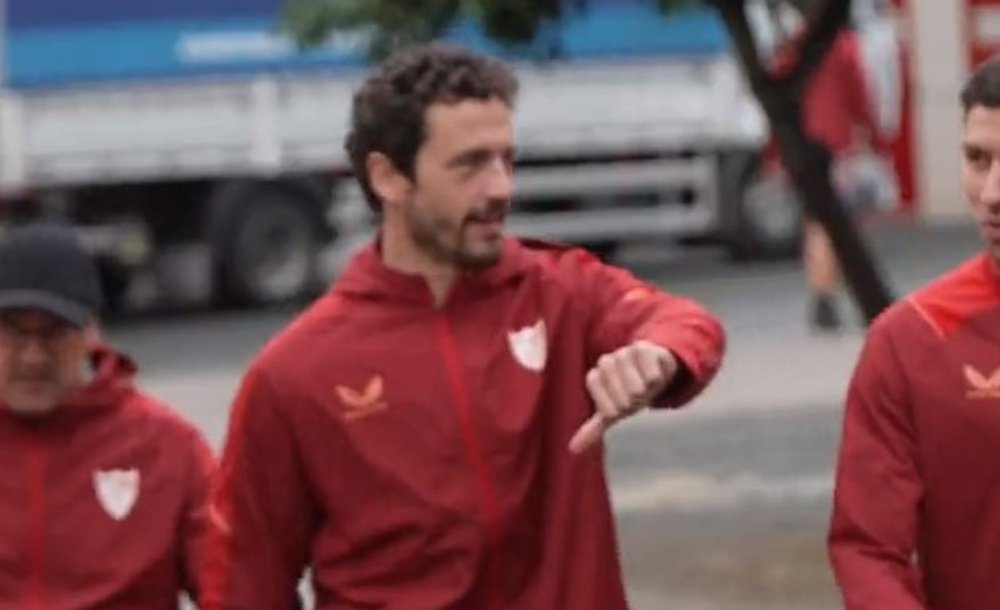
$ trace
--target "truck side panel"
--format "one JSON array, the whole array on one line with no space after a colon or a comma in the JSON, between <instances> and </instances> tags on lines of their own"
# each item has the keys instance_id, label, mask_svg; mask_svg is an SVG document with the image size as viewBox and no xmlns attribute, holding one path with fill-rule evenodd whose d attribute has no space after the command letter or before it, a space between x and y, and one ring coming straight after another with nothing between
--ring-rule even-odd
<instances>
[{"instance_id":1,"label":"truck side panel","mask_svg":"<svg viewBox=\"0 0 1000 610\"><path fill-rule=\"evenodd\" d=\"M296 71L320 69L364 67L363 39L358 33L342 32L332 37L326 47L299 54L289 40L274 33L283 0L179 0L161 3L114 0L9 0L8 85L17 88L69 85L96 81L206 75L268 71ZM595 60L719 53L729 47L724 29L711 9L686 11L666 17L659 16L652 3L640 0L600 0L585 14L571 15L554 34L560 39L567 60ZM446 38L513 59L537 57L543 48L506 49L487 41L471 21L460 22Z\"/></svg>"}]
</instances>

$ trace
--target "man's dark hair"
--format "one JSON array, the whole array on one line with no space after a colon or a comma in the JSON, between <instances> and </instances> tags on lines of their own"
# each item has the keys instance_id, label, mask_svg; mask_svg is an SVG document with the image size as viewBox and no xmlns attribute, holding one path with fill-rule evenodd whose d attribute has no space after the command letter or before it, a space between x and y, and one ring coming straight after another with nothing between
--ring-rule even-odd
<instances>
[{"instance_id":1,"label":"man's dark hair","mask_svg":"<svg viewBox=\"0 0 1000 610\"><path fill-rule=\"evenodd\" d=\"M427 109L434 103L457 103L468 99L485 100L496 98L512 108L518 89L518 81L512 70L501 61L457 47L438 43L406 48L391 57L365 81L354 96L350 132L344 144L354 171L369 204L376 210L381 209L381 202L372 188L366 167L366 160L371 152L380 152L387 156L399 171L412 178L417 153L425 138L425 118Z\"/></svg>"},{"instance_id":2,"label":"man's dark hair","mask_svg":"<svg viewBox=\"0 0 1000 610\"><path fill-rule=\"evenodd\" d=\"M993 109L1000 108L1000 55L996 55L980 65L966 83L961 92L961 100L964 114L968 114L974 107L979 106Z\"/></svg>"}]
</instances>

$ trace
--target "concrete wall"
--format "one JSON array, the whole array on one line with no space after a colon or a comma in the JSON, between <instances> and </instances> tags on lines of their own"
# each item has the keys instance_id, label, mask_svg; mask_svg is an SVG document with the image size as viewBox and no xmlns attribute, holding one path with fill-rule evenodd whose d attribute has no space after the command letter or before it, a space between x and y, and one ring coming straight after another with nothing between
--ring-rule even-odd
<instances>
[{"instance_id":1,"label":"concrete wall","mask_svg":"<svg viewBox=\"0 0 1000 610\"><path fill-rule=\"evenodd\" d=\"M967 73L968 56L966 34L965 0L910 0L910 39L913 43L914 73L915 163L919 209L926 220L949 219L965 216L966 208L959 184L961 166L960 145L962 134L962 118L958 95Z\"/></svg>"}]
</instances>

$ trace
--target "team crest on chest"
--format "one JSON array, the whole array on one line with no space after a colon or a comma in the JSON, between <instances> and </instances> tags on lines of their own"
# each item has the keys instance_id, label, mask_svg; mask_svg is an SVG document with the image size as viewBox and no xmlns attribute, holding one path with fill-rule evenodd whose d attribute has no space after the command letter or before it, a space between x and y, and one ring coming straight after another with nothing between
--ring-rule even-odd
<instances>
[{"instance_id":1,"label":"team crest on chest","mask_svg":"<svg viewBox=\"0 0 1000 610\"><path fill-rule=\"evenodd\" d=\"M122 521L130 514L139 496L140 484L140 473L136 468L125 470L98 470L93 473L93 484L96 496L101 506L110 517L117 521Z\"/></svg>"},{"instance_id":2,"label":"team crest on chest","mask_svg":"<svg viewBox=\"0 0 1000 610\"><path fill-rule=\"evenodd\" d=\"M508 343L513 358L523 367L534 372L539 372L544 369L547 358L547 329L544 319L539 319L535 324L508 333Z\"/></svg>"}]
</instances>

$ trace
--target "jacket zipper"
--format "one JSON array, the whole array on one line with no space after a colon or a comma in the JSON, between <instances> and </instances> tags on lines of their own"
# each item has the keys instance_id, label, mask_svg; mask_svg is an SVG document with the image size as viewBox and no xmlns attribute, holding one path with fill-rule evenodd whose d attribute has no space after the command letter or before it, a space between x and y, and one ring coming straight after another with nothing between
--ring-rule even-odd
<instances>
[{"instance_id":1,"label":"jacket zipper","mask_svg":"<svg viewBox=\"0 0 1000 610\"><path fill-rule=\"evenodd\" d=\"M28 495L29 541L30 556L29 561L29 586L27 600L27 607L32 610L45 610L44 591L45 543L45 493L44 488L46 464L46 455L41 440L32 440L29 455L29 491Z\"/></svg>"},{"instance_id":2,"label":"jacket zipper","mask_svg":"<svg viewBox=\"0 0 1000 610\"><path fill-rule=\"evenodd\" d=\"M445 315L442 313L437 316L436 327L439 344L443 357L453 404L457 412L468 459L475 475L482 514L487 529L488 543L485 570L486 574L488 609L493 610L501 609L498 583L497 553L501 538L499 518L499 505L495 483L490 473L474 423L471 403L454 337Z\"/></svg>"}]
</instances>

